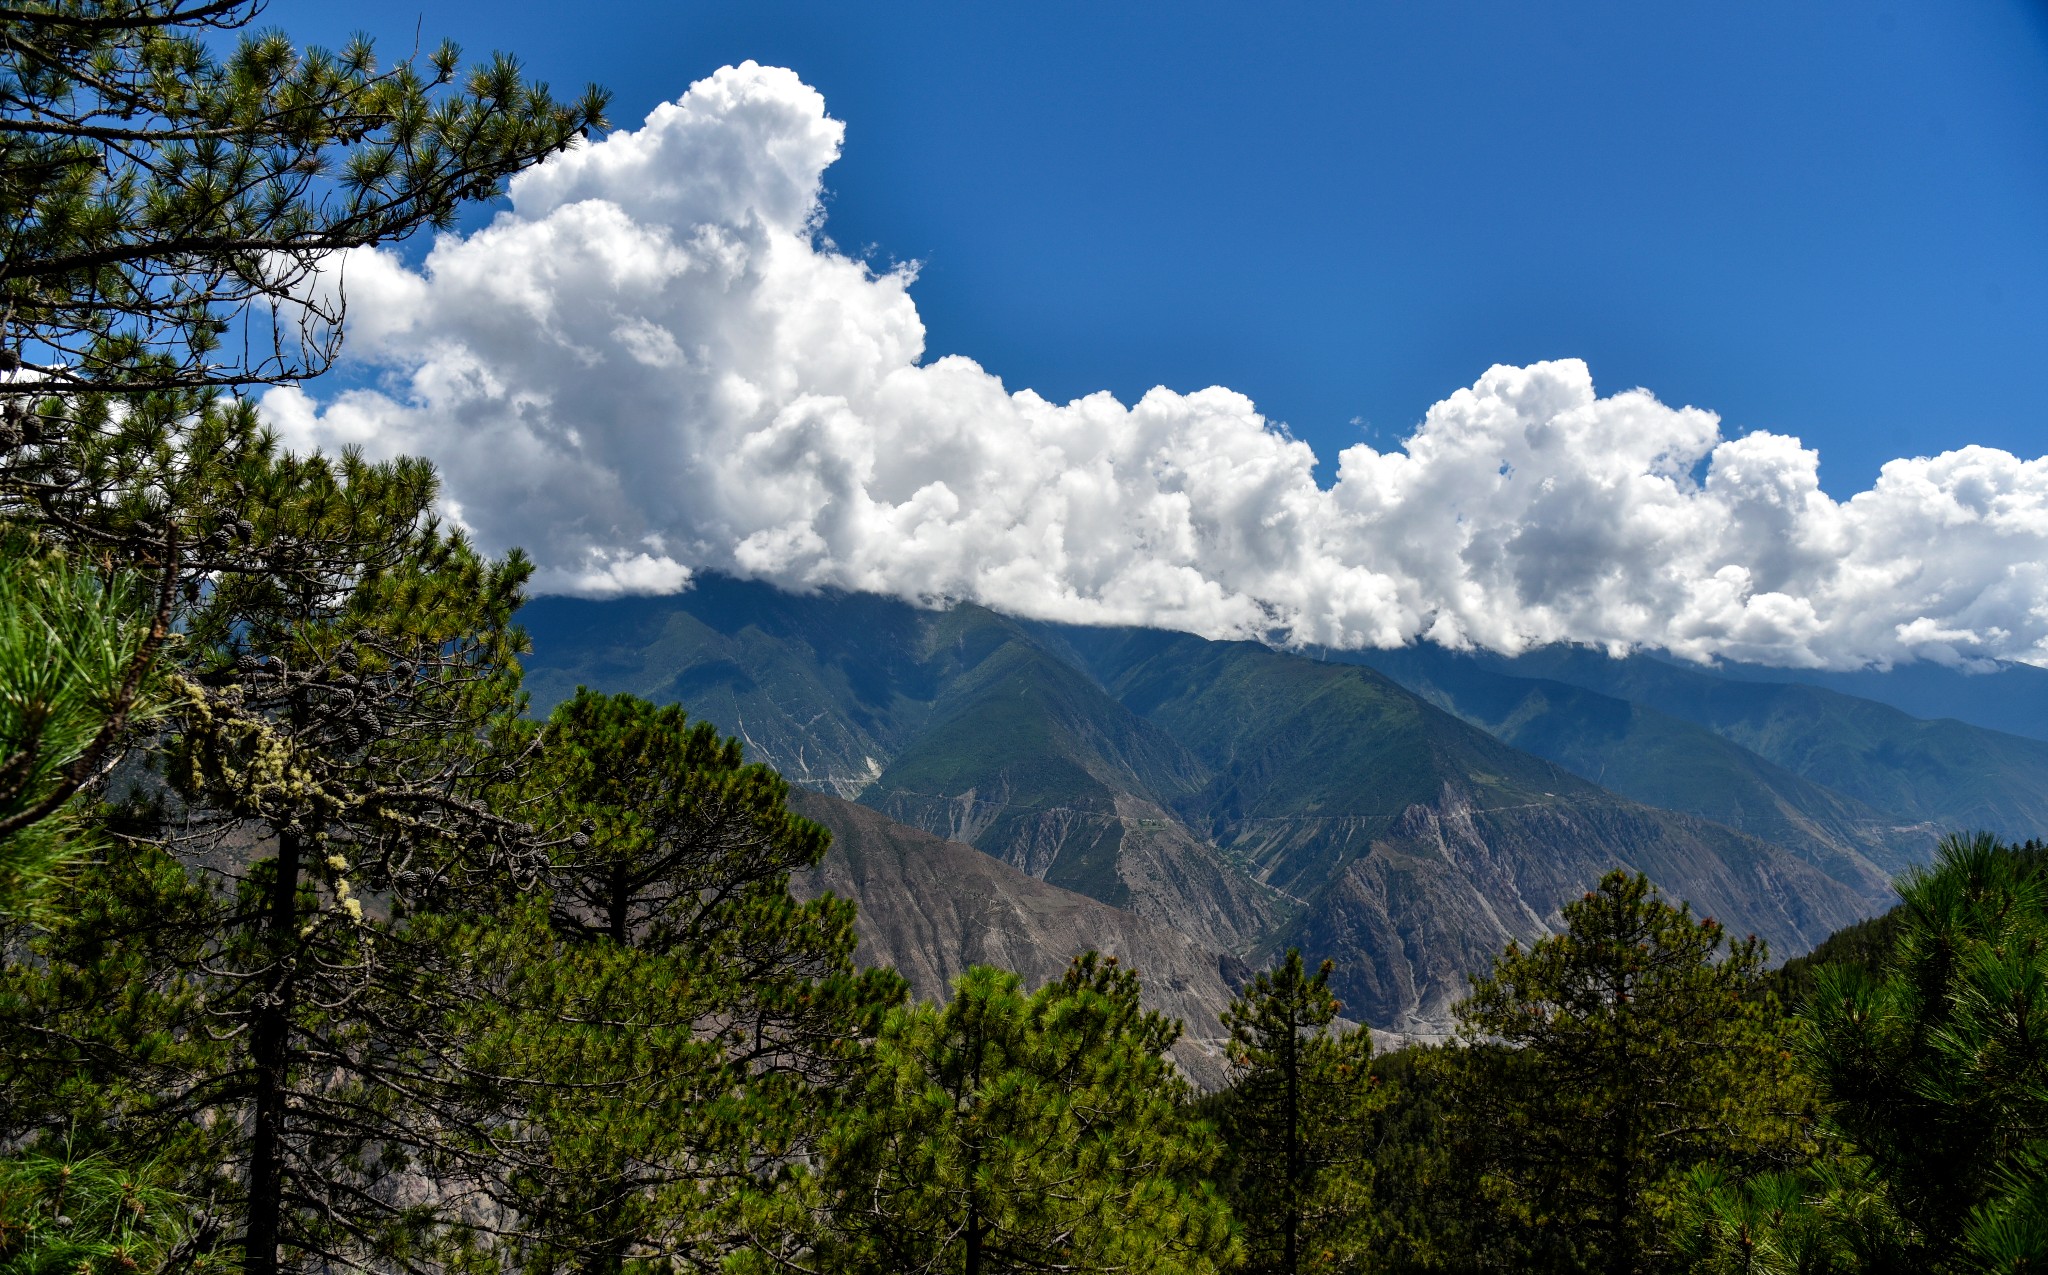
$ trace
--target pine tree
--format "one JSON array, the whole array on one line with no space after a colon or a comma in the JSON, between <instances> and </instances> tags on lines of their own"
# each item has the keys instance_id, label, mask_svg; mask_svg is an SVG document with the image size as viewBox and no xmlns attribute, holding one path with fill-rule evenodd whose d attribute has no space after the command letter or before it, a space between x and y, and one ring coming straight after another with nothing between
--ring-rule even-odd
<instances>
[{"instance_id":1,"label":"pine tree","mask_svg":"<svg viewBox=\"0 0 2048 1275\"><path fill-rule=\"evenodd\" d=\"M24 531L0 529L0 920L20 920L47 895L64 863L84 851L88 836L77 817L58 818L79 785L106 763L114 739L158 715L161 705L151 648L150 602L124 574L96 572L42 546Z\"/></svg>"},{"instance_id":2,"label":"pine tree","mask_svg":"<svg viewBox=\"0 0 2048 1275\"><path fill-rule=\"evenodd\" d=\"M1830 1122L1858 1153L1868 1156L1888 1195L1919 1237L1918 1263L1923 1270L2038 1270L2048 1263L2048 855L1981 836L1944 838L1934 865L1902 878L1893 942L1875 970L1837 964L1819 969L1803 1017L1801 1046L1827 1096Z\"/></svg>"},{"instance_id":3,"label":"pine tree","mask_svg":"<svg viewBox=\"0 0 2048 1275\"><path fill-rule=\"evenodd\" d=\"M820 1270L916 1272L1208 1272L1230 1268L1237 1254L1223 1202L1202 1179L1217 1155L1213 1132L1190 1118L1187 1087L1165 1056L1179 1025L1140 1008L1137 976L1091 953L1077 959L1063 978L1026 997L1015 975L977 966L960 977L946 1006L912 1005L889 1015L861 1089L851 1095L828 1145L822 1183L831 1223L805 1263Z\"/></svg>"},{"instance_id":4,"label":"pine tree","mask_svg":"<svg viewBox=\"0 0 2048 1275\"><path fill-rule=\"evenodd\" d=\"M1566 930L1525 950L1512 944L1457 1010L1467 1047L1455 1055L1451 1100L1460 1152L1478 1158L1508 1224L1522 1234L1529 1269L1595 1270L1631 1275L1669 1264L1659 1225L1691 1170L1714 1163L1737 1176L1798 1163L1810 1150L1811 1097L1782 1042L1775 1003L1759 986L1764 950L1754 938L1729 944L1721 925L1665 903L1645 878L1616 871L1562 911Z\"/></svg>"},{"instance_id":5,"label":"pine tree","mask_svg":"<svg viewBox=\"0 0 2048 1275\"><path fill-rule=\"evenodd\" d=\"M141 639L95 734L39 794L37 811L0 813L0 833L49 813L105 776L103 762L131 742L130 700L199 596L224 578L266 578L283 590L306 588L323 555L261 533L266 516L257 478L278 472L275 446L247 401L218 394L318 374L337 354L345 299L338 279L321 275L337 251L397 242L425 226L445 225L463 202L490 196L501 181L603 124L604 93L592 88L575 104L558 102L501 56L457 84L458 51L444 45L423 73L411 61L381 68L367 39L338 53L296 49L276 31L251 35L221 57L222 34L247 28L262 10L261 0L24 0L0 16L0 524L33 532L44 551L67 550L107 581L135 576L145 601Z\"/></svg>"},{"instance_id":6,"label":"pine tree","mask_svg":"<svg viewBox=\"0 0 2048 1275\"><path fill-rule=\"evenodd\" d=\"M319 272L335 250L395 242L601 124L602 94L562 105L501 58L456 84L456 52L380 69L366 40L330 55L264 32L217 57L218 37L253 22L256 0L33 0L8 10L0 37L0 519L113 588L132 578L145 604L124 640L122 674L60 766L31 775L26 806L0 814L21 827L98 792L112 760L137 747L157 754L156 806L117 819L54 918L13 945L0 984L0 1133L12 1146L74 1128L93 1146L156 1159L230 1218L248 1270L409 1255L409 1246L461 1211L461 1200L407 1200L394 1175L459 1153L478 1115L449 1041L449 1018L469 992L439 913L490 913L537 874L531 831L484 804L507 765L522 560L489 563L432 524L433 474L426 464L283 456L248 402L219 392L319 373L337 352L343 295ZM152 678L176 710L145 732L136 711Z\"/></svg>"},{"instance_id":7,"label":"pine tree","mask_svg":"<svg viewBox=\"0 0 2048 1275\"><path fill-rule=\"evenodd\" d=\"M202 1216L195 1218L187 1201L153 1183L147 1171L116 1165L98 1157L29 1153L0 1161L0 1269L12 1275L131 1275L139 1271L180 1271L208 1275L226 1267Z\"/></svg>"},{"instance_id":8,"label":"pine tree","mask_svg":"<svg viewBox=\"0 0 2048 1275\"><path fill-rule=\"evenodd\" d=\"M1710 1164L1696 1167L1678 1196L1670 1229L1675 1252L1687 1271L1705 1275L1917 1275L1928 1270L1924 1249L1910 1224L1899 1215L1888 1186L1875 1176L1867 1159L1834 1146L1804 1167L1739 1177Z\"/></svg>"},{"instance_id":9,"label":"pine tree","mask_svg":"<svg viewBox=\"0 0 2048 1275\"><path fill-rule=\"evenodd\" d=\"M223 34L249 29L263 9L260 0L24 0L7 8L0 45L0 373L30 372L39 392L63 396L294 381L323 371L337 353L344 299L320 274L332 252L399 240L422 226L446 226L461 203L491 196L500 181L602 124L604 94L591 88L578 103L558 102L502 55L458 81L460 51L446 44L426 60L380 67L370 42L360 37L338 52L299 49L274 30L247 35L222 56ZM14 440L35 443L44 431L19 396L0 395ZM243 336L239 351L222 339L232 331Z\"/></svg>"},{"instance_id":10,"label":"pine tree","mask_svg":"<svg viewBox=\"0 0 2048 1275\"><path fill-rule=\"evenodd\" d=\"M544 911L524 945L486 939L498 980L479 1014L470 1069L513 1081L508 1127L493 1132L495 1195L520 1215L516 1259L524 1269L618 1270L629 1260L657 1260L713 1268L743 1241L734 1227L739 1197L772 1184L780 1168L813 1151L831 1090L848 1080L859 1042L903 996L893 972L853 973L853 905L830 897L803 903L788 894L790 872L814 866L828 848L828 833L786 808L787 782L765 766L744 764L739 744L672 707L582 691L551 713L519 785L521 811L550 834L551 857L535 907Z\"/></svg>"},{"instance_id":11,"label":"pine tree","mask_svg":"<svg viewBox=\"0 0 2048 1275\"><path fill-rule=\"evenodd\" d=\"M1330 1029L1341 1007L1328 985L1333 966L1327 961L1309 975L1298 950L1291 948L1278 968L1255 975L1222 1018L1230 1033L1231 1084L1215 1104L1228 1150L1224 1180L1229 1202L1245 1233L1249 1271L1295 1275L1299 1272L1354 1270L1360 1265L1369 1243L1371 1178L1368 1153L1375 1104L1370 1035L1363 1027L1333 1034Z\"/></svg>"},{"instance_id":12,"label":"pine tree","mask_svg":"<svg viewBox=\"0 0 2048 1275\"><path fill-rule=\"evenodd\" d=\"M177 705L166 719L156 803L111 824L109 844L65 911L34 943L37 961L9 966L0 985L9 1137L51 1136L82 1121L85 1136L181 1167L187 1187L230 1217L251 1273L378 1252L396 1258L461 1211L460 1200L405 1201L388 1187L398 1173L435 1169L465 1147L469 1094L450 1063L452 1017L469 1003L464 954L419 917L496 910L544 861L527 828L484 804L511 759L497 742L518 705L511 618L527 568L520 559L492 565L431 523L432 474L421 465L275 457L243 468L264 520L256 538L282 568L223 577L186 608Z\"/></svg>"}]
</instances>

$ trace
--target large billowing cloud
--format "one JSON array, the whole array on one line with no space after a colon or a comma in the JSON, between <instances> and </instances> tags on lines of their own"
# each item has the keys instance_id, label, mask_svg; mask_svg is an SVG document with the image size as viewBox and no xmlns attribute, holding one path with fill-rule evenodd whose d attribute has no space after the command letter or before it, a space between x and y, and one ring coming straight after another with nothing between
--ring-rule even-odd
<instances>
[{"instance_id":1,"label":"large billowing cloud","mask_svg":"<svg viewBox=\"0 0 2048 1275\"><path fill-rule=\"evenodd\" d=\"M417 271L376 252L345 260L352 353L389 369L384 388L319 401L290 388L267 396L264 412L293 444L427 454L443 470L448 508L489 549L523 546L540 562L540 590L595 595L673 591L707 567L801 589L832 585L926 600L970 599L1023 615L1339 645L1389 645L1420 637L1511 651L1557 639L1808 666L2001 657L2048 663L2048 463L1977 447L1888 464L1873 488L1839 503L1817 487L1817 454L1780 434L1724 439L1711 412L1666 406L1641 389L1599 398L1582 362L1494 368L1435 406L1399 451L1347 448L1329 488L1317 486L1309 447L1268 426L1245 396L1224 388L1151 392L1129 406L1104 393L1056 405L957 356L927 361L908 270L879 275L820 241L820 183L843 138L820 97L789 71L748 65L720 71L631 130L554 158L512 184L512 209L472 235L440 239Z\"/></svg>"}]
</instances>

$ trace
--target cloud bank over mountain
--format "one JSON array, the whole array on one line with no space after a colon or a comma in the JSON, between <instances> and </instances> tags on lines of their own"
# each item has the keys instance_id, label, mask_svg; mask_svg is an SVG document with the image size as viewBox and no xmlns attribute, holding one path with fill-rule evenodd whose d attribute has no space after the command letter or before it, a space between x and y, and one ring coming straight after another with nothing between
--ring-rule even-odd
<instances>
[{"instance_id":1,"label":"cloud bank over mountain","mask_svg":"<svg viewBox=\"0 0 2048 1275\"><path fill-rule=\"evenodd\" d=\"M1154 390L1129 406L1104 393L1056 405L956 355L928 361L909 269L878 274L822 240L821 183L844 131L793 72L749 64L719 71L630 130L556 157L512 183L512 208L470 236L441 238L416 270L384 252L349 253L332 274L347 290L351 355L387 369L381 388L318 398L296 388L271 391L262 410L290 445L429 455L444 474L446 510L491 551L522 545L539 562L538 589L595 596L683 589L694 570L713 569L803 589L830 585L922 600L967 599L1028 616L1345 646L1397 644L1417 638L1510 651L1561 640L1803 666L2009 658L2048 664L2048 463L1978 446L1888 464L1872 488L1838 503L1817 486L1818 454L1783 434L1723 438L1712 412L1664 405L1643 389L1599 397L1583 362L1495 368L1436 405L1398 451L1345 448L1328 488L1314 481L1315 456L1230 389Z\"/></svg>"}]
</instances>

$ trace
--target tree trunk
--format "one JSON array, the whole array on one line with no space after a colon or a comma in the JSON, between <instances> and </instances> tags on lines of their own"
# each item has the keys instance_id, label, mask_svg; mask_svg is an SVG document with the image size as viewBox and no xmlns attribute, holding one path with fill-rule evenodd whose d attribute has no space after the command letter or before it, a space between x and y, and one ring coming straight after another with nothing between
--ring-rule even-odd
<instances>
[{"instance_id":1,"label":"tree trunk","mask_svg":"<svg viewBox=\"0 0 2048 1275\"><path fill-rule=\"evenodd\" d=\"M613 942L622 946L626 944L628 937L628 922L632 895L628 864L623 855L613 861L608 894L608 933Z\"/></svg>"},{"instance_id":2,"label":"tree trunk","mask_svg":"<svg viewBox=\"0 0 2048 1275\"><path fill-rule=\"evenodd\" d=\"M1614 1140L1621 1145L1615 1148L1613 1161L1609 1169L1607 1235L1608 1256L1606 1264L1608 1275L1635 1275L1637 1264L1633 1241L1634 1235L1630 1225L1633 1208L1632 1169L1627 1158L1627 1120L1624 1116L1621 1136Z\"/></svg>"},{"instance_id":3,"label":"tree trunk","mask_svg":"<svg viewBox=\"0 0 2048 1275\"><path fill-rule=\"evenodd\" d=\"M301 872L301 845L298 836L280 832L266 919L266 944L273 972L250 1025L250 1048L254 1095L254 1110L244 1248L243 1275L276 1275L280 1266L279 1252L284 1206L284 1132L289 1064L289 1037L292 1015L293 979L282 967L293 951L298 914L296 892Z\"/></svg>"},{"instance_id":4,"label":"tree trunk","mask_svg":"<svg viewBox=\"0 0 2048 1275\"><path fill-rule=\"evenodd\" d=\"M1286 1275L1296 1275L1299 1269L1298 1234L1301 1215L1305 1168L1302 1141L1299 1088L1300 1076L1299 1044L1300 1029L1290 1005L1285 1062L1285 1113L1287 1172L1287 1195L1284 1219L1283 1270Z\"/></svg>"},{"instance_id":5,"label":"tree trunk","mask_svg":"<svg viewBox=\"0 0 2048 1275\"><path fill-rule=\"evenodd\" d=\"M982 1267L982 1231L977 1198L970 1187L968 1209L965 1230L966 1247L964 1275L980 1275Z\"/></svg>"},{"instance_id":6,"label":"tree trunk","mask_svg":"<svg viewBox=\"0 0 2048 1275\"><path fill-rule=\"evenodd\" d=\"M582 1269L586 1275L616 1275L622 1271L629 1244L625 1238L615 1238L607 1242L583 1262Z\"/></svg>"},{"instance_id":7,"label":"tree trunk","mask_svg":"<svg viewBox=\"0 0 2048 1275\"><path fill-rule=\"evenodd\" d=\"M983 1230L978 1191L978 1176L981 1146L979 1131L966 1147L965 1176L967 1195L967 1210L965 1224L966 1249L964 1275L981 1275L983 1260ZM981 1096L981 1076L986 1043L977 1029L971 1042L972 1060L968 1092L972 1094L977 1104Z\"/></svg>"},{"instance_id":8,"label":"tree trunk","mask_svg":"<svg viewBox=\"0 0 2048 1275\"><path fill-rule=\"evenodd\" d=\"M1635 1248L1635 1231L1632 1226L1637 1201L1635 1197L1636 1177L1634 1164L1638 1092L1641 1082L1635 1068L1626 1014L1617 1021L1618 1046L1614 1074L1617 1107L1608 1120L1608 1167L1607 1275L1634 1275L1639 1265Z\"/></svg>"}]
</instances>

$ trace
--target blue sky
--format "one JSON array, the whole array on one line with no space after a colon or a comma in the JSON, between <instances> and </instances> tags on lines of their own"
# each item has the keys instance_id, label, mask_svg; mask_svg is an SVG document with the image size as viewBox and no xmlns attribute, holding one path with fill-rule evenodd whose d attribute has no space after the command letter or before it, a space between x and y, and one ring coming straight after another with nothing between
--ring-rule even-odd
<instances>
[{"instance_id":1,"label":"blue sky","mask_svg":"<svg viewBox=\"0 0 2048 1275\"><path fill-rule=\"evenodd\" d=\"M1821 447L1823 488L1841 496L1866 487L1883 460L1978 442L2036 457L2048 444L2048 14L2016 0L1940 4L1850 3L1039 4L1030 6L617 3L579 8L514 0L333 4L278 0L265 17L301 40L331 42L363 29L394 53L424 35L513 50L558 88L604 82L622 126L721 65L751 58L796 69L848 128L844 157L828 171L830 237L843 249L924 263L914 291L932 354L967 353L1006 381L1060 399L1107 387L1129 402L1151 386L1239 388L1326 458L1360 436L1390 446L1437 400L1495 363L1585 357L1603 394L1634 385L1722 413L1730 434L1763 427Z\"/></svg>"}]
</instances>

